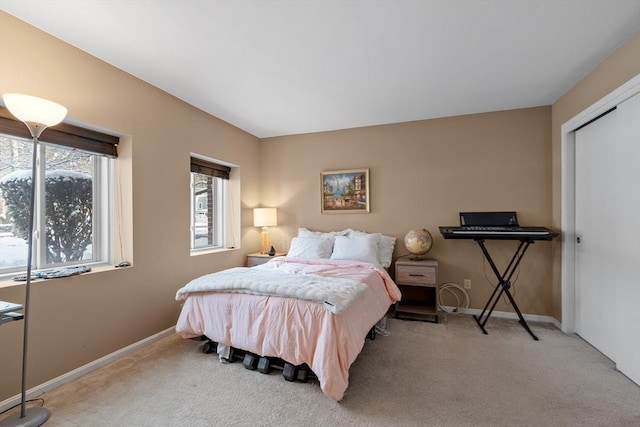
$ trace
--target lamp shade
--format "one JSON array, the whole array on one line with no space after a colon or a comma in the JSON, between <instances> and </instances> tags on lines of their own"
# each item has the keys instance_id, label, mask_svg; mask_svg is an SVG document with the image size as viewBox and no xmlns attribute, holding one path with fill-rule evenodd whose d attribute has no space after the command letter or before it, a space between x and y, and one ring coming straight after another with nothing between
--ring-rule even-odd
<instances>
[{"instance_id":1,"label":"lamp shade","mask_svg":"<svg viewBox=\"0 0 640 427\"><path fill-rule=\"evenodd\" d=\"M3 95L3 101L8 110L18 119L26 123L36 123L47 127L55 125L61 122L65 117L67 113L67 109L63 106L54 102L41 98L22 94L8 93Z\"/></svg>"},{"instance_id":2,"label":"lamp shade","mask_svg":"<svg viewBox=\"0 0 640 427\"><path fill-rule=\"evenodd\" d=\"M268 227L277 225L277 208L256 208L253 210L254 226L259 227Z\"/></svg>"}]
</instances>

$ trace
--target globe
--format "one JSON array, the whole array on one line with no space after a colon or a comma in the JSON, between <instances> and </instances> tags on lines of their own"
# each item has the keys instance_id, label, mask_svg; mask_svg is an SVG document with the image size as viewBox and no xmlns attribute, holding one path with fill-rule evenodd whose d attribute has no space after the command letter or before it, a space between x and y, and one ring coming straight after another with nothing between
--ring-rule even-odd
<instances>
[{"instance_id":1,"label":"globe","mask_svg":"<svg viewBox=\"0 0 640 427\"><path fill-rule=\"evenodd\" d=\"M431 234L425 229L414 229L405 234L404 242L406 249L413 255L412 260L422 260L421 256L429 252L432 247L433 242Z\"/></svg>"}]
</instances>

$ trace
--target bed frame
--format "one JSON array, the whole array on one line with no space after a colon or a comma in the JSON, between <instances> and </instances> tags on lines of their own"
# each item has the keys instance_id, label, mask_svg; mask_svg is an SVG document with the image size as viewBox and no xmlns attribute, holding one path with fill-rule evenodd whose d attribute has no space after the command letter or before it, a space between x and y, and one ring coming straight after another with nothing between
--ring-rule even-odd
<instances>
[{"instance_id":1,"label":"bed frame","mask_svg":"<svg viewBox=\"0 0 640 427\"><path fill-rule=\"evenodd\" d=\"M233 363L241 360L244 367L249 370L256 370L261 373L265 374L269 374L275 370L280 370L285 380L289 382L300 382L305 383L310 379L318 379L306 363L299 365L294 365L280 358L275 357L261 356L254 353L233 347L230 347L229 358L221 358L225 363ZM203 335L192 339L198 341L206 341L202 347L202 352L206 354L217 353L217 349L218 343ZM365 336L370 340L375 340L376 334L376 328L375 324Z\"/></svg>"}]
</instances>

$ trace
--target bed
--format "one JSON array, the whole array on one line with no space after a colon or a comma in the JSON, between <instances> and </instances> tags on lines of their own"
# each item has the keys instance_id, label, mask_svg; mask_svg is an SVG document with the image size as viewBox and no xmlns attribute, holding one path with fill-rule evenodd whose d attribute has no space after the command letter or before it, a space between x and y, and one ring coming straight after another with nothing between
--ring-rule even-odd
<instances>
[{"instance_id":1,"label":"bed","mask_svg":"<svg viewBox=\"0 0 640 427\"><path fill-rule=\"evenodd\" d=\"M206 337L215 342L261 356L279 358L293 365L307 365L314 373L324 394L338 401L342 400L348 385L349 369L363 348L367 334L386 314L390 306L401 299L400 291L384 268L390 265L395 239L378 233L365 233L348 229L338 232L320 233L301 228L292 242L288 256L274 258L264 264L249 268L239 267L196 278L177 292L176 299L184 301L175 331L183 338ZM250 286L246 283L257 277L265 281ZM337 296L331 292L334 287L339 290Z\"/></svg>"}]
</instances>

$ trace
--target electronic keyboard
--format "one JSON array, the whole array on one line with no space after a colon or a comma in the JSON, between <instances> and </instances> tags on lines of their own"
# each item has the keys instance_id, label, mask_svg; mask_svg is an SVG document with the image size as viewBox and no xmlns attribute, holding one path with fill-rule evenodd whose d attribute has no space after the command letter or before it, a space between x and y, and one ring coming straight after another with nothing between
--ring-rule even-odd
<instances>
[{"instance_id":1,"label":"electronic keyboard","mask_svg":"<svg viewBox=\"0 0 640 427\"><path fill-rule=\"evenodd\" d=\"M466 239L509 240L551 240L559 234L545 227L502 226L442 226L438 228L445 239Z\"/></svg>"}]
</instances>

